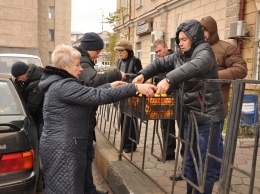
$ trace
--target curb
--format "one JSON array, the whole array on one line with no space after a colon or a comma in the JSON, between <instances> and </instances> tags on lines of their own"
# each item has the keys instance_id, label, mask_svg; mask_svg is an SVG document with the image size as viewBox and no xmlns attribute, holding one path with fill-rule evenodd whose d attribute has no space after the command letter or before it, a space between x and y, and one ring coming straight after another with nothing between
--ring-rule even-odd
<instances>
[{"instance_id":1,"label":"curb","mask_svg":"<svg viewBox=\"0 0 260 194\"><path fill-rule=\"evenodd\" d=\"M121 161L119 161L118 156L118 152L108 141L99 130L96 130L96 134L97 142L94 146L95 146L95 157L94 162L98 169L100 173L104 178L113 192L113 194L165 194L165 192L155 183L139 169L136 167L123 157Z\"/></svg>"}]
</instances>

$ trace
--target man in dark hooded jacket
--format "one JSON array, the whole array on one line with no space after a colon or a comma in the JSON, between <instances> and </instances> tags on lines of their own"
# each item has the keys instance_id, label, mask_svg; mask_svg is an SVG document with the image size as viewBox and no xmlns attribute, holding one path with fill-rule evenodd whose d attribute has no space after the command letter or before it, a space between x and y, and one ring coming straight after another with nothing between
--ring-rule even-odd
<instances>
[{"instance_id":1,"label":"man in dark hooded jacket","mask_svg":"<svg viewBox=\"0 0 260 194\"><path fill-rule=\"evenodd\" d=\"M21 61L17 61L12 65L11 70L12 75L16 78L17 81L19 81L22 87L22 95L26 103L28 109L35 123L38 130L38 138L40 139L41 134L43 125L43 119L42 110L44 97L44 93L39 90L38 84L40 81L41 77L43 73L43 68L35 65L33 64L28 64L28 65Z\"/></svg>"},{"instance_id":2,"label":"man in dark hooded jacket","mask_svg":"<svg viewBox=\"0 0 260 194\"><path fill-rule=\"evenodd\" d=\"M188 20L179 25L176 34L176 43L178 46L177 50L171 55L157 59L138 73L139 75L132 81L136 83L141 83L161 72L169 71L164 79L157 84L157 89L156 93L160 94L164 93L169 89L171 85L176 86L184 82L183 101L185 121L184 128L184 139L189 139L190 143L185 145L188 146L185 163L184 176L194 184L201 186L202 177L206 157L207 147L210 130L211 127L213 132L211 139L211 148L209 152L216 156L218 152L218 140L222 130L225 117L225 112L220 84L216 82L204 82L196 80L189 80L194 78L199 79L218 79L218 71L215 56L209 44L205 43L203 30L198 20ZM194 193L212 194L216 164L215 160L209 159L205 180L205 185L203 189ZM194 188L191 184L187 182L187 193L191 193ZM199 169L198 175L195 168L196 164Z\"/></svg>"},{"instance_id":3,"label":"man in dark hooded jacket","mask_svg":"<svg viewBox=\"0 0 260 194\"><path fill-rule=\"evenodd\" d=\"M225 79L229 80L242 79L246 77L248 72L247 67L247 63L242 57L237 49L237 47L225 41L220 40L219 38L217 24L214 18L208 16L201 19L200 22L203 28L205 41L209 43L211 46L216 58L218 66L218 74L220 79ZM231 84L229 83L222 83L221 88L225 107L226 115L228 114L228 110L229 92ZM223 153L223 141L222 134L219 140L220 147L222 147L219 151L218 157L222 159ZM218 162L218 169L216 172L216 180L220 179L219 178L221 168L221 164Z\"/></svg>"},{"instance_id":4,"label":"man in dark hooded jacket","mask_svg":"<svg viewBox=\"0 0 260 194\"><path fill-rule=\"evenodd\" d=\"M98 34L93 32L88 32L90 33L85 33L81 40L81 44L77 47L75 47L82 55L80 62L81 66L82 66L83 70L82 74L80 76L80 80L84 81L86 86L95 87L108 83L115 81L124 79L125 74L117 69L112 70L104 73L99 73L95 70L94 65L95 65L94 60L98 58L100 53L104 46L104 42ZM93 141L96 141L95 135L96 117L96 113L98 106L92 108L92 113L90 114L89 123L88 149L88 153L87 162L85 189L84 194L107 194L109 191L101 191L97 190L95 184L94 186L92 171L92 164L94 157L95 152L94 151Z\"/></svg>"}]
</instances>

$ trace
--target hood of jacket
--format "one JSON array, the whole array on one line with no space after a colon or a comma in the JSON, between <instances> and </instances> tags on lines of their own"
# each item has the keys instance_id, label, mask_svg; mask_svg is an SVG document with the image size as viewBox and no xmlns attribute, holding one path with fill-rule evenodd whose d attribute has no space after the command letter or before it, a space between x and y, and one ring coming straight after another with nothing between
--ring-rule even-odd
<instances>
[{"instance_id":1,"label":"hood of jacket","mask_svg":"<svg viewBox=\"0 0 260 194\"><path fill-rule=\"evenodd\" d=\"M29 64L28 67L29 65L29 69L28 69L26 82L32 82L37 80L38 82L41 78L44 70L44 68L37 66L33 64Z\"/></svg>"},{"instance_id":2,"label":"hood of jacket","mask_svg":"<svg viewBox=\"0 0 260 194\"><path fill-rule=\"evenodd\" d=\"M176 32L176 42L179 48L179 34L181 31L183 32L191 39L192 43L191 49L188 51L186 51L190 53L191 56L193 49L200 44L205 42L204 37L204 33L201 26L200 22L196 20L187 20L180 24Z\"/></svg>"},{"instance_id":3,"label":"hood of jacket","mask_svg":"<svg viewBox=\"0 0 260 194\"><path fill-rule=\"evenodd\" d=\"M217 25L216 21L210 16L209 16L202 18L200 22L202 27L206 28L207 29L209 33L209 37L207 41L210 45L212 45L219 41L219 38Z\"/></svg>"},{"instance_id":4,"label":"hood of jacket","mask_svg":"<svg viewBox=\"0 0 260 194\"><path fill-rule=\"evenodd\" d=\"M62 69L55 68L55 67L48 66L44 69L43 74L43 75L40 81L39 86L40 90L43 91L47 91L47 90L51 84L57 81L67 78L69 78L77 80L80 82L79 80L70 74L66 71Z\"/></svg>"}]
</instances>

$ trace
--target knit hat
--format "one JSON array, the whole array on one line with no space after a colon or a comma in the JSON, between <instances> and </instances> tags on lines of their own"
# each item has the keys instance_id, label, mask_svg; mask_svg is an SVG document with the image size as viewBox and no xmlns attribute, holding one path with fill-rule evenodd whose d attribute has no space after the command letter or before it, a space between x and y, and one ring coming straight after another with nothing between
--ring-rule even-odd
<instances>
[{"instance_id":1,"label":"knit hat","mask_svg":"<svg viewBox=\"0 0 260 194\"><path fill-rule=\"evenodd\" d=\"M81 46L87 51L91 51L102 50L104 46L104 43L100 36L97 33L91 32L87 33L85 33L81 40Z\"/></svg>"},{"instance_id":2,"label":"knit hat","mask_svg":"<svg viewBox=\"0 0 260 194\"><path fill-rule=\"evenodd\" d=\"M27 73L27 71L29 68L29 66L23 62L22 61L18 61L14 63L11 68L11 74L16 78Z\"/></svg>"},{"instance_id":3,"label":"knit hat","mask_svg":"<svg viewBox=\"0 0 260 194\"><path fill-rule=\"evenodd\" d=\"M128 41L124 39L123 39L118 42L116 44L114 48L114 50L126 50L124 49L128 50L132 50L132 46L131 42Z\"/></svg>"}]
</instances>

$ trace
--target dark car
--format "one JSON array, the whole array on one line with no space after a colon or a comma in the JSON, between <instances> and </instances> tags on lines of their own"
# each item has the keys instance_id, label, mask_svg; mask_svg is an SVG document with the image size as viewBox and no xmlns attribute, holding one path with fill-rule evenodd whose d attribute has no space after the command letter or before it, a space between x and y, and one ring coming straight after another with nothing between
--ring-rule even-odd
<instances>
[{"instance_id":1,"label":"dark car","mask_svg":"<svg viewBox=\"0 0 260 194\"><path fill-rule=\"evenodd\" d=\"M19 92L19 87L11 80L11 76L0 74L0 193L5 194L32 194L36 193L37 182L39 175L39 154L37 130L31 116L30 116L23 100Z\"/></svg>"}]
</instances>

